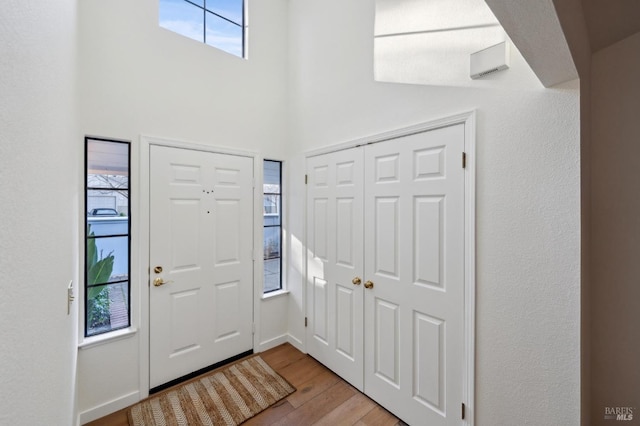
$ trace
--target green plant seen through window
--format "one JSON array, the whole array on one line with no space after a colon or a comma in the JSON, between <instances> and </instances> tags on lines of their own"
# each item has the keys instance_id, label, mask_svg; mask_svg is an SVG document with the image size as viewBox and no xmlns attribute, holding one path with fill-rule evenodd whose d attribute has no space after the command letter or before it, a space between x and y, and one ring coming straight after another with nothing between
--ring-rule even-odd
<instances>
[{"instance_id":1,"label":"green plant seen through window","mask_svg":"<svg viewBox=\"0 0 640 426\"><path fill-rule=\"evenodd\" d=\"M95 239L95 235L91 230L91 225L87 225L87 234L89 238L87 240L87 282L88 290L87 301L88 327L95 328L109 325L110 321L110 312L109 289L105 286L92 286L98 284L103 284L108 282L112 274L115 258L112 251L104 258L101 250L99 257Z\"/></svg>"}]
</instances>

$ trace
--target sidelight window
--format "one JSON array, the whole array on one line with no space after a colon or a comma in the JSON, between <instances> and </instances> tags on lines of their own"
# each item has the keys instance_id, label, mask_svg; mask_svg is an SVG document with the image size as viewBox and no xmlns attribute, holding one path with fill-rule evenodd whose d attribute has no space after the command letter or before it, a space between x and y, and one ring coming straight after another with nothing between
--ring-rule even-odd
<instances>
[{"instance_id":1,"label":"sidelight window","mask_svg":"<svg viewBox=\"0 0 640 426\"><path fill-rule=\"evenodd\" d=\"M264 160L263 197L264 247L264 293L270 292L282 289L282 211L281 207L282 203L282 193L281 189L282 173L282 163L278 161Z\"/></svg>"},{"instance_id":2,"label":"sidelight window","mask_svg":"<svg viewBox=\"0 0 640 426\"><path fill-rule=\"evenodd\" d=\"M96 138L86 137L85 142L85 274L84 304L85 312L85 337L101 334L130 326L130 191L130 143Z\"/></svg>"}]
</instances>

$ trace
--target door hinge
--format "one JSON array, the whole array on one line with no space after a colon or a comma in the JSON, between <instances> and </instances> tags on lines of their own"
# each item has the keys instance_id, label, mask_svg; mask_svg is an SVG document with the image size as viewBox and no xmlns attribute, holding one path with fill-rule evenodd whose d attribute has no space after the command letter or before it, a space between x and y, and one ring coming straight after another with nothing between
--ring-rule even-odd
<instances>
[{"instance_id":1,"label":"door hinge","mask_svg":"<svg viewBox=\"0 0 640 426\"><path fill-rule=\"evenodd\" d=\"M465 417L465 405L463 402L461 405L461 417L464 421Z\"/></svg>"},{"instance_id":2,"label":"door hinge","mask_svg":"<svg viewBox=\"0 0 640 426\"><path fill-rule=\"evenodd\" d=\"M305 327L309 326L308 325L308 319L306 316L304 322Z\"/></svg>"},{"instance_id":3,"label":"door hinge","mask_svg":"<svg viewBox=\"0 0 640 426\"><path fill-rule=\"evenodd\" d=\"M308 184L308 176L309 175L305 174L305 185Z\"/></svg>"},{"instance_id":4,"label":"door hinge","mask_svg":"<svg viewBox=\"0 0 640 426\"><path fill-rule=\"evenodd\" d=\"M466 152L462 152L462 168L466 168Z\"/></svg>"}]
</instances>

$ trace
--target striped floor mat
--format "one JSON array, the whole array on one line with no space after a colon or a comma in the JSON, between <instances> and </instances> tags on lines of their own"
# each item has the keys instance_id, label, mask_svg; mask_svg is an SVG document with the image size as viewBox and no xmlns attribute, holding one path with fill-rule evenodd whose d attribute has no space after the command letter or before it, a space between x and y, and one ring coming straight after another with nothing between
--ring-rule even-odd
<instances>
[{"instance_id":1,"label":"striped floor mat","mask_svg":"<svg viewBox=\"0 0 640 426\"><path fill-rule=\"evenodd\" d=\"M257 355L239 363L234 364L173 389L165 391L133 406L128 412L129 424L135 426L183 425L187 426L208 425L224 425L235 426L252 417L294 392L295 388L279 375Z\"/></svg>"}]
</instances>

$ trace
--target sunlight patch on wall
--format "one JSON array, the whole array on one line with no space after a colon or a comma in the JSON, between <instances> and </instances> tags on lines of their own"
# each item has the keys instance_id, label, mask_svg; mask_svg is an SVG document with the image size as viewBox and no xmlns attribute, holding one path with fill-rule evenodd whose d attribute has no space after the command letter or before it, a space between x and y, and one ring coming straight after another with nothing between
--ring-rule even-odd
<instances>
[{"instance_id":1,"label":"sunlight patch on wall","mask_svg":"<svg viewBox=\"0 0 640 426\"><path fill-rule=\"evenodd\" d=\"M515 70L506 70L486 75L479 80L472 80L470 76L470 55L481 50L505 41L509 42L508 37L495 16L483 0L376 0L376 9L374 39L374 72L376 81L417 84L452 86L522 86L523 82L535 84L535 77L517 49L511 49ZM530 75L523 79L522 73Z\"/></svg>"}]
</instances>

